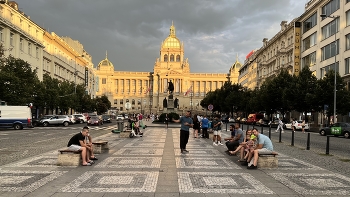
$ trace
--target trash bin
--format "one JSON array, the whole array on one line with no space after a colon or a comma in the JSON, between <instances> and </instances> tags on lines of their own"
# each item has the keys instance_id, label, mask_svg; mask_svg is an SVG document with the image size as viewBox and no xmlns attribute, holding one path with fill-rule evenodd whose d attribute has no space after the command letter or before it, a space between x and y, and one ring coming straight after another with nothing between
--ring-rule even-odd
<instances>
[{"instance_id":1,"label":"trash bin","mask_svg":"<svg viewBox=\"0 0 350 197\"><path fill-rule=\"evenodd\" d=\"M122 120L118 120L117 122L118 126L118 129L121 133L123 131L124 123L124 121Z\"/></svg>"}]
</instances>

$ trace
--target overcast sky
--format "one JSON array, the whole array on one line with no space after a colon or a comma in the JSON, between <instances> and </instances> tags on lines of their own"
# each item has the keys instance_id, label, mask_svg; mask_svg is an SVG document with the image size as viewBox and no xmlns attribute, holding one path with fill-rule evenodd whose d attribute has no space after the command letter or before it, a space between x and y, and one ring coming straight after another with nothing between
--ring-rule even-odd
<instances>
[{"instance_id":1,"label":"overcast sky","mask_svg":"<svg viewBox=\"0 0 350 197\"><path fill-rule=\"evenodd\" d=\"M16 0L21 11L30 16L33 21L50 32L54 32L60 36L68 36L82 43L86 51L92 56L95 67L105 57L106 49L108 53L108 59L115 65L115 70L128 71L153 71L154 62L159 56L161 42L169 35L169 28L173 20L176 29L176 34L179 39L184 42L185 58L189 59L191 72L198 72L227 73L230 67L236 60L237 55L240 62L244 62L245 57L250 51L261 47L263 38L272 38L280 29L280 23L284 20L289 22L303 13L306 0L177 0L44 0Z\"/></svg>"}]
</instances>

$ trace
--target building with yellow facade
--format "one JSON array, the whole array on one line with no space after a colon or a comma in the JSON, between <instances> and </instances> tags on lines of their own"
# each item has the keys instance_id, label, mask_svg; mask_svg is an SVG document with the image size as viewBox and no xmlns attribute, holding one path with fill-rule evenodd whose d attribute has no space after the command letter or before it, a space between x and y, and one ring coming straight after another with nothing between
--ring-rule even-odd
<instances>
[{"instance_id":1,"label":"building with yellow facade","mask_svg":"<svg viewBox=\"0 0 350 197\"><path fill-rule=\"evenodd\" d=\"M153 72L117 71L114 70L114 65L108 60L107 53L105 59L100 62L95 70L98 77L98 84L96 96L107 95L112 104L112 107L122 113L133 113L140 112L145 114L169 112L163 105L164 99L168 100L168 84L171 80L174 86L174 90L173 94L174 98L178 100L178 106L175 107L175 111L180 114L186 110L194 110L198 112L205 110L200 106L200 102L206 95L209 92L222 87L225 82L238 83L238 72L241 66L237 60L231 67L228 73L191 73L189 61L184 55L184 43L179 40L176 36L176 29L172 23L169 35L162 43L160 49L160 55L156 60L154 64Z\"/></svg>"}]
</instances>

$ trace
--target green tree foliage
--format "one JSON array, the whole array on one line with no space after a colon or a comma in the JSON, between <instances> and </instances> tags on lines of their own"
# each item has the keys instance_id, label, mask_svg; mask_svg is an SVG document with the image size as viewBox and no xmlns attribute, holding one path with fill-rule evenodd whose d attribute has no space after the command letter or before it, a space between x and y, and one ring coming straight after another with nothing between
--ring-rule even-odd
<instances>
[{"instance_id":1,"label":"green tree foliage","mask_svg":"<svg viewBox=\"0 0 350 197\"><path fill-rule=\"evenodd\" d=\"M109 101L107 96L103 95L103 96L95 98L94 101L96 104L96 110L98 114L102 114L106 112L107 110L111 108L111 102Z\"/></svg>"},{"instance_id":2,"label":"green tree foliage","mask_svg":"<svg viewBox=\"0 0 350 197\"><path fill-rule=\"evenodd\" d=\"M35 90L39 85L39 80L36 74L36 70L32 70L31 65L24 61L20 59L15 58L10 56L4 60L3 64L0 65L0 91L1 99L5 101L10 105L26 105L33 102L35 98Z\"/></svg>"}]
</instances>

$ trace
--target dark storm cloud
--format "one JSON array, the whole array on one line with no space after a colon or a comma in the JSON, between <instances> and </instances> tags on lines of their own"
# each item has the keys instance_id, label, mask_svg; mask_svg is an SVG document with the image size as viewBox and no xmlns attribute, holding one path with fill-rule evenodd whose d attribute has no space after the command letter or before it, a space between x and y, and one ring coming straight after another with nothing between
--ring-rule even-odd
<instances>
[{"instance_id":1,"label":"dark storm cloud","mask_svg":"<svg viewBox=\"0 0 350 197\"><path fill-rule=\"evenodd\" d=\"M159 0L62 0L17 0L20 9L30 16L32 20L49 31L53 31L61 36L68 36L82 43L86 51L92 55L95 66L104 58L107 49L108 57L118 70L147 71L153 71L154 61L158 58L161 43L168 35L171 22L174 21L177 37L185 44L185 55L189 60L192 72L226 72L235 61L238 54L239 61L243 63L246 54L250 51L261 47L263 37L272 38L280 29L279 23L283 20L289 21L303 13L304 2L288 0L218 0L214 1L204 0L179 0L175 1Z\"/></svg>"}]
</instances>

